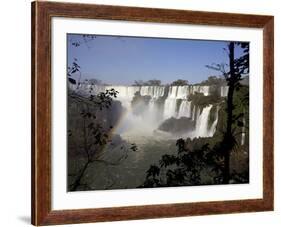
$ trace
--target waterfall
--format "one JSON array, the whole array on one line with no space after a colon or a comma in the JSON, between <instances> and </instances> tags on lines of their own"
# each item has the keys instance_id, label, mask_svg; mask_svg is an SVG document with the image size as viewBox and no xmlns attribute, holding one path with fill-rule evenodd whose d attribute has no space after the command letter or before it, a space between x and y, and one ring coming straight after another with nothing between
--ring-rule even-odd
<instances>
[{"instance_id":1,"label":"waterfall","mask_svg":"<svg viewBox=\"0 0 281 227\"><path fill-rule=\"evenodd\" d=\"M157 129L160 124L171 117L178 118L178 119L183 117L187 118L192 122L194 122L195 128L190 134L190 137L211 137L215 133L218 120L218 106L217 108L214 121L209 125L210 112L214 107L213 105L209 105L200 110L199 106L194 105L191 101L187 100L191 94L202 93L206 96L210 95L211 91L210 86L191 85L181 86L171 86L167 87L163 86L142 86L94 85L85 83L77 85L70 85L69 89L86 94L97 94L112 89L118 91L116 100L120 101L126 111L120 123L121 131L126 131L132 133L136 130L141 131L147 135ZM132 101L137 91L141 97L150 97L149 103L144 105L144 102L137 103L137 107L142 113L135 115L132 106ZM220 92L222 97L227 96L228 89L227 85L222 87L216 88ZM120 130L116 130L121 133Z\"/></svg>"},{"instance_id":2,"label":"waterfall","mask_svg":"<svg viewBox=\"0 0 281 227\"><path fill-rule=\"evenodd\" d=\"M211 126L209 130L208 136L211 137L215 134L218 121L219 111L219 106L217 106L216 109L215 119Z\"/></svg>"},{"instance_id":3,"label":"waterfall","mask_svg":"<svg viewBox=\"0 0 281 227\"><path fill-rule=\"evenodd\" d=\"M163 115L165 119L167 119L171 117L176 117L176 105L177 100L172 98L168 98L165 100L164 107L164 111Z\"/></svg>"},{"instance_id":4,"label":"waterfall","mask_svg":"<svg viewBox=\"0 0 281 227\"><path fill-rule=\"evenodd\" d=\"M192 86L171 86L170 85L167 99L165 100L164 109L164 117L166 118L175 117L179 116L178 117L186 116L184 117L190 117L190 101L188 105L187 99L190 93L190 87ZM179 108L179 113L177 113L177 100L182 100L181 104ZM187 109L184 108L189 108Z\"/></svg>"},{"instance_id":5,"label":"waterfall","mask_svg":"<svg viewBox=\"0 0 281 227\"><path fill-rule=\"evenodd\" d=\"M191 113L192 117L192 121L195 121L196 107L194 104L192 111L192 115Z\"/></svg>"},{"instance_id":6,"label":"waterfall","mask_svg":"<svg viewBox=\"0 0 281 227\"><path fill-rule=\"evenodd\" d=\"M209 137L209 133L208 124L211 108L212 110L213 105L208 105L207 107L203 108L202 112L200 114L198 110L198 112L195 129L194 133L194 137Z\"/></svg>"},{"instance_id":7,"label":"waterfall","mask_svg":"<svg viewBox=\"0 0 281 227\"><path fill-rule=\"evenodd\" d=\"M227 97L228 93L228 86L222 86L220 89L221 98L222 97Z\"/></svg>"},{"instance_id":8,"label":"waterfall","mask_svg":"<svg viewBox=\"0 0 281 227\"><path fill-rule=\"evenodd\" d=\"M163 115L165 119L167 119L171 117L175 117L176 115L176 108L177 100L178 86L171 86L169 87L168 96L165 101L164 106L164 111Z\"/></svg>"},{"instance_id":9,"label":"waterfall","mask_svg":"<svg viewBox=\"0 0 281 227\"><path fill-rule=\"evenodd\" d=\"M164 94L165 87L163 86L141 86L140 88L140 92L141 96L149 96L153 98L158 98L163 96Z\"/></svg>"},{"instance_id":10,"label":"waterfall","mask_svg":"<svg viewBox=\"0 0 281 227\"><path fill-rule=\"evenodd\" d=\"M178 118L182 117L186 117L191 118L191 101L183 100L181 103L178 114Z\"/></svg>"},{"instance_id":11,"label":"waterfall","mask_svg":"<svg viewBox=\"0 0 281 227\"><path fill-rule=\"evenodd\" d=\"M212 109L215 108L214 106L210 104L210 105L207 106L203 108L203 109L200 114L200 110L197 111L196 123L194 132L192 132L191 137L212 137L216 131L217 124L218 122L219 110L219 106L216 107L215 117L215 119L212 123L210 127L209 128L209 124L210 114Z\"/></svg>"},{"instance_id":12,"label":"waterfall","mask_svg":"<svg viewBox=\"0 0 281 227\"><path fill-rule=\"evenodd\" d=\"M179 99L186 99L189 95L190 94L189 91L189 87L191 86L179 86L177 87L177 91L176 98Z\"/></svg>"}]
</instances>

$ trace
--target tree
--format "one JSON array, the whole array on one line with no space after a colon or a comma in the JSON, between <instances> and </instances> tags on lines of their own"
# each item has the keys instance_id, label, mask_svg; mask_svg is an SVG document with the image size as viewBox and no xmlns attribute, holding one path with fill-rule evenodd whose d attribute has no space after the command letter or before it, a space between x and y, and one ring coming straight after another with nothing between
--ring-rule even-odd
<instances>
[{"instance_id":1,"label":"tree","mask_svg":"<svg viewBox=\"0 0 281 227\"><path fill-rule=\"evenodd\" d=\"M81 168L77 171L72 173L68 172L68 176L72 178L72 181L68 180L68 187L70 191L75 191L81 189L85 190L92 189L87 182L83 182L83 179L87 170L88 170L89 166L97 162L108 166L120 164L123 160L127 158L129 151L137 151L137 146L133 143L131 144L125 143L121 146L122 154L116 161L111 162L102 158L102 151L105 145L111 142L111 132L114 126L109 124L104 117L105 111L110 109L114 103L113 99L117 97L118 93L115 89L108 89L93 95L90 90L88 95L83 95L69 88L68 91L68 120L73 117L69 110L70 105L73 105L76 112L78 112L79 118L74 120L80 122L79 127L68 129L68 133L69 141L74 141L74 136L79 139L79 143L76 148L76 153L82 150L83 163L81 163ZM69 83L79 86L82 75L81 67L78 63L78 60L75 58L71 66L68 67L67 75ZM87 36L82 35L83 39L86 45L88 39L93 40L95 36ZM72 41L72 45L75 47L79 47L84 42ZM89 82L96 84L101 82L95 79L90 79ZM75 80L75 75L79 74L78 82ZM107 186L111 187L112 185Z\"/></svg>"},{"instance_id":2,"label":"tree","mask_svg":"<svg viewBox=\"0 0 281 227\"><path fill-rule=\"evenodd\" d=\"M92 78L87 81L92 85L101 85L102 83L102 81L98 79Z\"/></svg>"},{"instance_id":3,"label":"tree","mask_svg":"<svg viewBox=\"0 0 281 227\"><path fill-rule=\"evenodd\" d=\"M161 80L153 79L151 80L146 81L140 80L135 80L133 86L160 86L161 84Z\"/></svg>"},{"instance_id":4,"label":"tree","mask_svg":"<svg viewBox=\"0 0 281 227\"><path fill-rule=\"evenodd\" d=\"M234 116L233 113L234 109L233 100L235 89L239 89L242 76L249 73L249 43L234 42L230 42L227 47L228 56L229 60L229 68L230 69L226 70L226 64L216 64L211 66L207 66L207 67L221 72L225 78L228 87L227 104L226 110L227 114L226 130L220 148L218 149L222 154L224 161L222 169L222 183L229 184L230 176L230 154L234 147L236 142L233 133L232 126L235 121L239 121L241 116ZM235 54L235 46L240 46L243 50L243 55L235 59L234 52Z\"/></svg>"},{"instance_id":5,"label":"tree","mask_svg":"<svg viewBox=\"0 0 281 227\"><path fill-rule=\"evenodd\" d=\"M112 97L117 97L117 92L113 89L111 90L107 90L96 95L92 95L88 97L84 97L74 92L69 92L68 100L70 105L72 103L76 103L76 107L79 112L80 110L81 122L81 127L73 129L69 129L68 132L69 139L75 135L75 133L81 132L82 136L81 144L78 145L84 150L85 162L80 170L76 173L71 173L75 178L69 187L71 191L75 191L82 186L82 179L90 164L104 161L99 158L100 152L100 148L106 144L109 140L109 131L103 126L101 122L97 120L98 112L103 110L105 108L109 108L112 104ZM85 188L87 186L84 184Z\"/></svg>"},{"instance_id":6,"label":"tree","mask_svg":"<svg viewBox=\"0 0 281 227\"><path fill-rule=\"evenodd\" d=\"M114 125L111 125L105 115L106 111L110 111L114 102L113 98L117 97L118 92L112 88L94 95L87 96L83 96L73 91L68 91L68 105L75 105L76 112L80 112L80 118L74 119L80 123L78 127L69 129L68 131L69 141L75 142L74 135L78 144L76 153L77 151L82 149L82 155L84 162L81 168L76 172L70 174L73 180L69 181L69 187L70 191L75 191L79 189L87 190L91 189L88 183L83 180L86 172L90 166L95 163L101 163L107 166L113 166L118 165L127 158L128 152L138 150L134 143L129 144L124 142L120 148L122 151L120 157L114 161L109 161L103 158L102 158L105 146L111 143L112 132ZM67 111L70 115L70 110Z\"/></svg>"},{"instance_id":7,"label":"tree","mask_svg":"<svg viewBox=\"0 0 281 227\"><path fill-rule=\"evenodd\" d=\"M77 83L77 87L79 86L81 78L81 74L80 67L78 63L78 61L75 57L73 62L71 66L68 66L67 71L68 80L71 84L76 85ZM74 78L74 76L78 73L79 78L78 79L78 83Z\"/></svg>"},{"instance_id":8,"label":"tree","mask_svg":"<svg viewBox=\"0 0 281 227\"><path fill-rule=\"evenodd\" d=\"M135 80L133 86L144 86L144 83L146 83L142 80Z\"/></svg>"},{"instance_id":9,"label":"tree","mask_svg":"<svg viewBox=\"0 0 281 227\"><path fill-rule=\"evenodd\" d=\"M188 80L179 79L177 80L172 82L171 85L172 86L183 86L188 85L189 81L188 83Z\"/></svg>"},{"instance_id":10,"label":"tree","mask_svg":"<svg viewBox=\"0 0 281 227\"><path fill-rule=\"evenodd\" d=\"M148 80L146 83L147 86L160 86L161 84L161 80L153 79L152 80Z\"/></svg>"},{"instance_id":11,"label":"tree","mask_svg":"<svg viewBox=\"0 0 281 227\"><path fill-rule=\"evenodd\" d=\"M226 81L225 78L223 78L215 76L209 76L208 79L201 82L200 85L215 85L219 86L226 85Z\"/></svg>"},{"instance_id":12,"label":"tree","mask_svg":"<svg viewBox=\"0 0 281 227\"><path fill-rule=\"evenodd\" d=\"M146 173L146 178L144 184L139 187L164 187L195 185L200 185L201 181L202 170L208 165L208 155L210 151L209 144L206 144L199 149L191 150L188 146L191 140L186 141L181 138L176 141L177 151L176 155L165 154L160 159L158 164L154 164L150 166Z\"/></svg>"},{"instance_id":13,"label":"tree","mask_svg":"<svg viewBox=\"0 0 281 227\"><path fill-rule=\"evenodd\" d=\"M203 184L207 182L202 181L201 176L206 176L206 170L210 173L211 177L207 183L214 184L227 184L232 180L238 182L247 182L248 177L241 174L234 173L230 174L230 155L237 143L236 141L235 134L236 126L241 127L244 123L240 119L244 117L243 113L238 113L234 111L238 104L234 102L235 92L242 88L240 82L243 75L247 75L249 72L249 44L245 43L238 43L230 42L227 47L228 48L229 64L216 64L208 67L221 72L222 73L229 88L229 90L225 105L226 124L226 128L220 136L218 142L217 141L211 147L210 144L212 138L199 138L183 140L181 137L176 144L178 151L176 155L167 154L163 155L158 164L151 165L147 172L145 182L139 187L157 187L170 186L193 185ZM234 58L235 46L240 46L243 50L243 55L238 58ZM239 100L240 103L245 101L245 105L248 106L248 94L243 92L246 96ZM215 80L217 79L211 76L210 80ZM199 143L199 147L195 145Z\"/></svg>"}]
</instances>

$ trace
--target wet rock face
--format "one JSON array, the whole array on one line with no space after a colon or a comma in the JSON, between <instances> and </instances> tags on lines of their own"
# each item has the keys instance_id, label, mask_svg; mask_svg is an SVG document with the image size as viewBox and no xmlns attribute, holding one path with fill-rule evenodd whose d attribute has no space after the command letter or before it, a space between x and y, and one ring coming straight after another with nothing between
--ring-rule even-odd
<instances>
[{"instance_id":1,"label":"wet rock face","mask_svg":"<svg viewBox=\"0 0 281 227\"><path fill-rule=\"evenodd\" d=\"M184 117L179 118L179 119L173 117L166 120L160 125L158 129L166 132L180 134L192 131L196 128L195 127L194 120L193 122L190 118Z\"/></svg>"}]
</instances>

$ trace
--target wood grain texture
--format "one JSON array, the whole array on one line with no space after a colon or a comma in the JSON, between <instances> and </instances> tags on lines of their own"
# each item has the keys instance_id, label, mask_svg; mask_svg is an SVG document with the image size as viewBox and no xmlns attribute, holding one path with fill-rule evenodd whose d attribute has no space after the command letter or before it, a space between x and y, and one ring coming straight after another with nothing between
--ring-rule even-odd
<instances>
[{"instance_id":1,"label":"wood grain texture","mask_svg":"<svg viewBox=\"0 0 281 227\"><path fill-rule=\"evenodd\" d=\"M272 17L265 25L263 29L263 67L264 73L263 84L263 186L263 197L267 205L273 209L274 205L274 20Z\"/></svg>"},{"instance_id":2,"label":"wood grain texture","mask_svg":"<svg viewBox=\"0 0 281 227\"><path fill-rule=\"evenodd\" d=\"M32 37L33 41L32 46L32 93L32 150L33 148L32 157L32 173L33 179L32 190L32 223L38 225L44 223L44 220L51 210L51 128L51 65L50 60L51 56L50 47L50 19L47 12L44 7L40 7L40 3L37 2L32 4L33 17L32 18L32 28L33 26Z\"/></svg>"},{"instance_id":3,"label":"wood grain texture","mask_svg":"<svg viewBox=\"0 0 281 227\"><path fill-rule=\"evenodd\" d=\"M245 212L268 211L273 210L274 187L273 174L273 119L274 115L273 98L274 39L274 20L272 16L267 16L223 13L203 12L179 10L157 9L99 5L68 3L42 2L32 2L32 9L32 132L32 224L38 225L64 224L90 222L110 221L155 218L200 215ZM225 26L233 26L255 28L263 28L263 62L264 72L263 137L263 199L189 203L124 207L112 208L106 208L51 211L51 37L51 17L85 18L166 23Z\"/></svg>"}]
</instances>

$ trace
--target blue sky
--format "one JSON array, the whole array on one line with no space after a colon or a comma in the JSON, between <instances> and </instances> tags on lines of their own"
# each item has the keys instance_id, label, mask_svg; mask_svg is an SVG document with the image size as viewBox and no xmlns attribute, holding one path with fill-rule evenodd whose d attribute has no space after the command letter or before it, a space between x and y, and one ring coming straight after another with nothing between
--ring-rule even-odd
<instances>
[{"instance_id":1,"label":"blue sky","mask_svg":"<svg viewBox=\"0 0 281 227\"><path fill-rule=\"evenodd\" d=\"M228 42L222 41L189 40L183 39L153 38L131 37L103 36L96 36L96 38L89 40L85 43L81 35L67 34L68 44L68 50L67 57L69 66L73 61L75 57L81 67L82 79L87 79L94 78L99 79L108 84L128 85L132 84L136 80L144 80L157 79L161 80L164 85L178 79L183 79L187 80L191 83L197 83L202 81L211 75L217 75L218 73L204 66L214 63L228 63L227 54L224 49ZM78 41L81 45L77 47L71 44ZM242 50L236 49L236 54L240 55Z\"/></svg>"}]
</instances>

